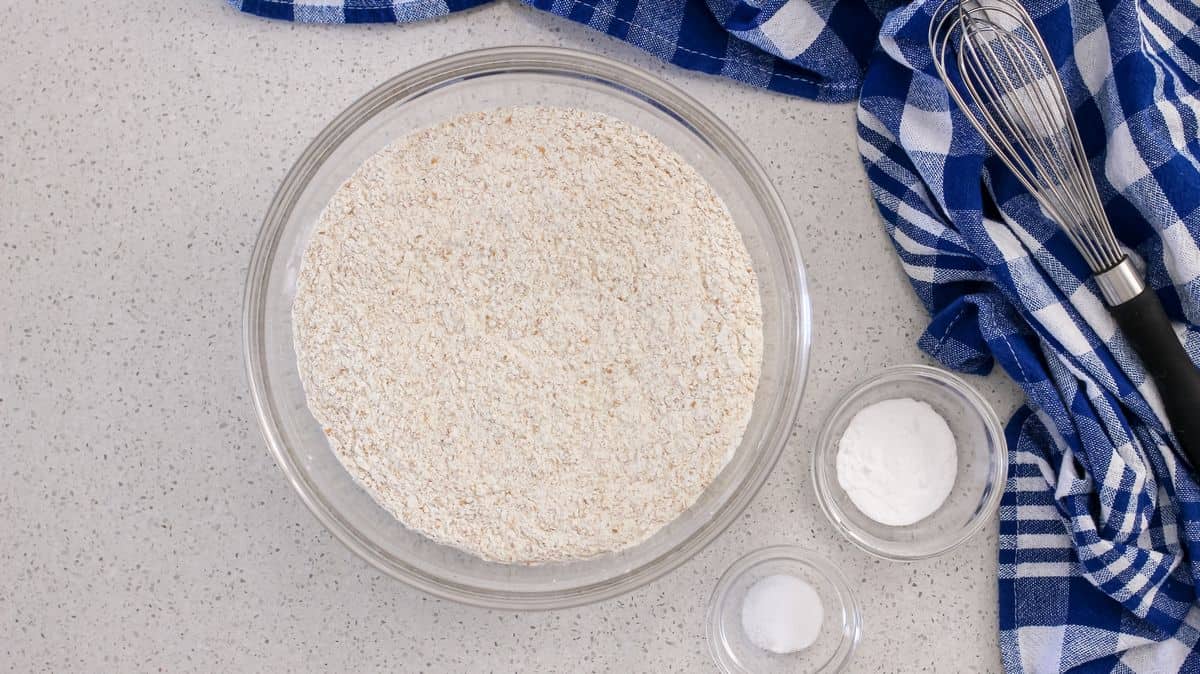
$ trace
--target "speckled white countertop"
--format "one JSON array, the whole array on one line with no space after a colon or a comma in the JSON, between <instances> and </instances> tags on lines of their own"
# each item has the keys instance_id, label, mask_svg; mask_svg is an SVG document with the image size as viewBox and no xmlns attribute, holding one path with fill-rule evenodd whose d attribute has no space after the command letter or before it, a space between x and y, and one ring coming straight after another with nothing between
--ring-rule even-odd
<instances>
[{"instance_id":1,"label":"speckled white countertop","mask_svg":"<svg viewBox=\"0 0 1200 674\"><path fill-rule=\"evenodd\" d=\"M631 47L561 20L507 2L428 23L397 27L296 26L241 15L218 0L134 3L93 1L0 5L6 36L0 47L0 298L0 669L19 671L343 671L382 667L404 672L567 671L710 672L704 637L704 604L721 570L750 549L773 543L798 543L839 563L864 602L865 632L850 671L997 671L995 525L958 553L905 566L875 560L839 539L817 508L808 477L809 453L820 419L846 387L882 366L924 360L913 345L925 321L871 206L855 147L852 106L829 106L778 96L665 66ZM581 48L641 66L688 90L736 129L767 168L797 225L812 284L815 327L806 401L792 442L768 483L744 516L709 548L665 578L614 601L556 613L518 613L474 609L438 600L385 577L347 551L309 514L276 467L255 426L241 362L240 295L252 244L270 197L305 144L338 112L381 81L416 65L467 47L541 43ZM1005 418L1017 404L1014 386L997 375L975 382Z\"/></svg>"}]
</instances>

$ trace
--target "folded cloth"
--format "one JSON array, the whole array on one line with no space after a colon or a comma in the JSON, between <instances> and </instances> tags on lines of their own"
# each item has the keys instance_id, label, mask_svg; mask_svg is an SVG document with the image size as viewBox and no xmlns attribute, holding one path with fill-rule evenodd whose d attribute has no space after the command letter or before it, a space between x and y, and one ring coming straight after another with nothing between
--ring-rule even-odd
<instances>
[{"instance_id":1,"label":"folded cloth","mask_svg":"<svg viewBox=\"0 0 1200 674\"><path fill-rule=\"evenodd\" d=\"M895 0L767 0L759 3L740 0L520 0L524 3L612 35L671 63L692 70L729 77L743 83L822 101L836 102L851 101L857 96L862 74L871 55L882 17ZM483 4L489 0L228 0L232 6L256 15L300 22L334 23L407 22L431 18Z\"/></svg>"},{"instance_id":2,"label":"folded cloth","mask_svg":"<svg viewBox=\"0 0 1200 674\"><path fill-rule=\"evenodd\" d=\"M1000 513L1000 654L1008 672L1200 672L1200 612L1196 598L1200 553L1200 490L1166 427L1158 394L1111 319L1081 257L952 106L931 65L926 28L939 0L919 0L907 5L881 0L525 0L529 4L601 30L676 64L789 94L827 101L848 101L860 92L858 133L870 187L905 270L933 318L919 345L948 368L986 374L996 362L1024 388L1028 399L1007 425L1011 469ZM1188 0L1027 0L1064 81L1106 209L1118 235L1161 298L1192 360L1200 362L1200 107L1194 95L1200 82L1200 8ZM412 21L471 7L483 0L228 0L244 11L282 19L329 22Z\"/></svg>"},{"instance_id":3,"label":"folded cloth","mask_svg":"<svg viewBox=\"0 0 1200 674\"><path fill-rule=\"evenodd\" d=\"M999 576L1001 651L1008 672L1111 671L1200 671L1200 618L1195 589L1200 573L1200 492L1173 438L1166 433L1159 395L1108 313L1081 257L955 108L932 66L926 32L937 1L912 3L889 14L880 32L880 47L863 84L858 115L860 144L871 187L905 269L933 318L919 344L948 367L983 373L996 361L1025 389L1028 402L1009 423L1010 471L1001 511ZM1173 0L1031 0L1028 6L1064 81L1107 213L1118 235L1166 306L1191 358L1200 363L1200 108L1194 95L1200 75L1199 6Z\"/></svg>"}]
</instances>

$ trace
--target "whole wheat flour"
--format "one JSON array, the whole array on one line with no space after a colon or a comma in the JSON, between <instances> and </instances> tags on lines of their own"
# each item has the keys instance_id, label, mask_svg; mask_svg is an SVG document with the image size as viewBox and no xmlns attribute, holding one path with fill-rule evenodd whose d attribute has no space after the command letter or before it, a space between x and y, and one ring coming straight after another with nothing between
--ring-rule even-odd
<instances>
[{"instance_id":1,"label":"whole wheat flour","mask_svg":"<svg viewBox=\"0 0 1200 674\"><path fill-rule=\"evenodd\" d=\"M494 562L527 563L587 557L640 543L692 505L736 450L749 418L761 368L762 326L757 280L747 250L724 204L699 174L657 139L609 116L569 109L525 107L470 114L400 139L365 162L331 198L305 250L293 310L295 343L308 404L343 464L386 509L411 529Z\"/></svg>"}]
</instances>

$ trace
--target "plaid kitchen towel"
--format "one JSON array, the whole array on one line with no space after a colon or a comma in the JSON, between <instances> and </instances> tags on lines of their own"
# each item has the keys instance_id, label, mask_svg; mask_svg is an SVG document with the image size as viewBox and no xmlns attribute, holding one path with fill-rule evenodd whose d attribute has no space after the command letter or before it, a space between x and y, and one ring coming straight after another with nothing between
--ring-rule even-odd
<instances>
[{"instance_id":1,"label":"plaid kitchen towel","mask_svg":"<svg viewBox=\"0 0 1200 674\"><path fill-rule=\"evenodd\" d=\"M1200 491L1166 428L1158 395L1107 312L1085 263L1063 235L989 153L976 133L951 104L932 67L925 35L936 0L646 0L523 0L536 7L606 32L680 66L822 101L847 101L860 94L857 129L870 186L910 281L933 317L920 345L949 368L983 374L997 363L1025 389L1027 402L1008 423L1009 477L1000 515L1000 641L1004 667L1011 672L1200 672L1200 613L1196 599L1200 554ZM1200 8L1190 0L1027 0L1064 80L1106 208L1117 233L1162 300L1191 356L1200 363L1200 209ZM465 9L485 0L229 0L235 7L262 16L312 22L413 21Z\"/></svg>"},{"instance_id":2,"label":"plaid kitchen towel","mask_svg":"<svg viewBox=\"0 0 1200 674\"><path fill-rule=\"evenodd\" d=\"M950 368L983 373L997 361L1025 390L1028 402L1009 422L1010 471L1001 509L999 577L1002 658L1009 672L1200 672L1200 617L1195 590L1200 571L1200 491L1166 428L1156 391L1107 312L1080 254L995 157L951 102L931 63L926 33L936 2L918 2L890 12L881 28L880 47L863 84L858 115L861 148L872 190L905 269L933 318L920 345ZM1200 110L1195 97L1200 70L1200 7L1187 0L1026 0L1064 81L1107 212L1119 236L1165 304L1192 359L1200 362Z\"/></svg>"},{"instance_id":3,"label":"plaid kitchen towel","mask_svg":"<svg viewBox=\"0 0 1200 674\"><path fill-rule=\"evenodd\" d=\"M725 76L752 85L823 101L848 102L857 96L861 75L872 52L880 23L892 0L812 0L804 3L793 0L610 0L520 0L527 4L602 31L674 64L692 70ZM300 22L343 23L382 22L408 22L440 16L486 3L490 0L229 0L230 4L248 13Z\"/></svg>"}]
</instances>

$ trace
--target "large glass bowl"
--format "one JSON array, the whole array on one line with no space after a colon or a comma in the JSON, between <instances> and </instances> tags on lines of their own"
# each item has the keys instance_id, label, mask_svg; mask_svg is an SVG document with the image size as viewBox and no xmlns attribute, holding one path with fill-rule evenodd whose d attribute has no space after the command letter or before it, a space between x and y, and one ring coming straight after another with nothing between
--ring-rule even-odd
<instances>
[{"instance_id":1,"label":"large glass bowl","mask_svg":"<svg viewBox=\"0 0 1200 674\"><path fill-rule=\"evenodd\" d=\"M754 496L777 461L793 426L802 394L809 347L810 309L803 267L790 222L774 189L746 148L723 123L689 96L641 71L602 58L568 50L543 48L498 48L455 55L395 77L364 96L330 123L304 152L288 174L270 206L249 266L244 313L245 350L252 394L264 435L285 475L317 518L353 551L383 571L435 595L488 607L544 609L571 606L617 596L663 575L694 555L732 523ZM742 234L759 277L764 323L764 364L751 419L736 455L692 507L641 545L581 561L532 565L508 565L489 562L432 541L404 527L370 497L341 465L307 408L294 354L291 312L301 255L318 216L334 192L366 158L400 137L466 112L525 104L572 107L609 114L652 133L690 162L723 198Z\"/></svg>"}]
</instances>

